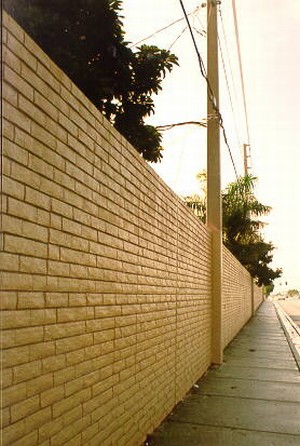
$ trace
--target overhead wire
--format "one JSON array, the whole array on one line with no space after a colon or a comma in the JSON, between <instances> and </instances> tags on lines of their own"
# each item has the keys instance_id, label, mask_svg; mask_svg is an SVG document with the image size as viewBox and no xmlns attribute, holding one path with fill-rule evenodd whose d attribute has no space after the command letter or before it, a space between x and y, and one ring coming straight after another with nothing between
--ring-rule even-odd
<instances>
[{"instance_id":1,"label":"overhead wire","mask_svg":"<svg viewBox=\"0 0 300 446\"><path fill-rule=\"evenodd\" d=\"M242 146L238 130L236 115L234 108L232 96L229 84L229 80L226 67L224 54L223 51L219 35L218 33L218 41L221 58L224 75L230 104L233 117L235 131L238 144L238 145L241 149Z\"/></svg>"},{"instance_id":2,"label":"overhead wire","mask_svg":"<svg viewBox=\"0 0 300 446\"><path fill-rule=\"evenodd\" d=\"M196 125L202 127L207 127L207 123L204 121L184 121L186 122L181 122L172 124L168 124L164 125L156 126L157 129L161 131L165 131L175 127L187 125Z\"/></svg>"},{"instance_id":3,"label":"overhead wire","mask_svg":"<svg viewBox=\"0 0 300 446\"><path fill-rule=\"evenodd\" d=\"M245 116L246 123L246 127L248 140L248 144L250 145L250 136L248 118L248 114L246 101L245 86L243 72L242 60L241 53L240 42L238 25L237 14L236 5L235 0L232 0L232 5L234 21L235 33L237 46L238 56L239 68L241 81L243 100Z\"/></svg>"},{"instance_id":4,"label":"overhead wire","mask_svg":"<svg viewBox=\"0 0 300 446\"><path fill-rule=\"evenodd\" d=\"M234 78L232 66L231 61L230 53L228 45L227 35L226 34L223 16L221 6L220 4L218 10L219 13L222 31L225 45L226 53L229 65L230 72L233 89L236 101L237 101L237 95L236 86Z\"/></svg>"},{"instance_id":5,"label":"overhead wire","mask_svg":"<svg viewBox=\"0 0 300 446\"><path fill-rule=\"evenodd\" d=\"M184 18L179 18L166 26L156 31L150 35L146 37L131 45L130 44L130 48L134 47L143 42L165 30L169 28L175 24L180 22L184 20Z\"/></svg>"},{"instance_id":6,"label":"overhead wire","mask_svg":"<svg viewBox=\"0 0 300 446\"><path fill-rule=\"evenodd\" d=\"M236 178L238 177L237 169L233 157L231 148L229 144L221 113L216 103L216 99L211 87L205 68L203 60L198 48L194 35L187 13L184 5L182 0L179 0L186 21L188 25L194 47L197 56L201 74L205 80L207 85L208 93L208 98L211 103L214 110L218 119L220 127L222 128L224 141L228 149L231 161L235 172Z\"/></svg>"},{"instance_id":7,"label":"overhead wire","mask_svg":"<svg viewBox=\"0 0 300 446\"><path fill-rule=\"evenodd\" d=\"M231 79L231 83L234 95L235 100L237 103L237 96L235 83L233 73L230 55L228 47L228 43L226 34L225 29L222 11L220 6L218 10L221 21L223 38L225 49L225 55L222 48L221 39L218 32L218 41L221 57L222 64L225 78L226 84L232 112L235 130L236 135L238 144L242 151L242 145L240 135L238 129L236 114L234 105L234 101L232 96L230 87L229 83L229 79L228 72L226 68L225 57L226 54L229 67L229 70Z\"/></svg>"},{"instance_id":8,"label":"overhead wire","mask_svg":"<svg viewBox=\"0 0 300 446\"><path fill-rule=\"evenodd\" d=\"M134 47L147 40L155 36L161 32L166 30L176 24L184 20L186 18L182 17L178 19L158 30L148 36L129 46L130 48ZM188 13L188 16L195 14L198 11L199 7L197 6L194 10ZM187 28L186 26L185 30Z\"/></svg>"},{"instance_id":9,"label":"overhead wire","mask_svg":"<svg viewBox=\"0 0 300 446\"><path fill-rule=\"evenodd\" d=\"M176 38L171 44L168 48L168 51L170 51L175 44L177 42L187 29L189 27L185 26L180 33Z\"/></svg>"}]
</instances>

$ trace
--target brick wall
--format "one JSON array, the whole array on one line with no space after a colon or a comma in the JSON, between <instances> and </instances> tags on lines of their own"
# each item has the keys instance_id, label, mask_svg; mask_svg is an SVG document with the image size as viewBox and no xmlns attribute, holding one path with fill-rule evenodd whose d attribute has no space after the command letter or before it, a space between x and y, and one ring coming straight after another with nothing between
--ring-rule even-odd
<instances>
[{"instance_id":1,"label":"brick wall","mask_svg":"<svg viewBox=\"0 0 300 446\"><path fill-rule=\"evenodd\" d=\"M225 348L228 344L236 335L249 319L252 314L252 278L233 255L224 246L223 251L223 277L222 284L223 290L222 301L223 305L222 310L223 323L222 332L222 337L223 347Z\"/></svg>"},{"instance_id":2,"label":"brick wall","mask_svg":"<svg viewBox=\"0 0 300 446\"><path fill-rule=\"evenodd\" d=\"M263 298L263 289L257 286L253 285L253 312L255 312L258 308L262 302Z\"/></svg>"},{"instance_id":3,"label":"brick wall","mask_svg":"<svg viewBox=\"0 0 300 446\"><path fill-rule=\"evenodd\" d=\"M138 154L10 17L3 15L3 105L2 214L3 243L1 257L1 296L3 360L2 371L2 445L76 446L139 445L173 408L210 364L211 340L211 234L141 158ZM230 277L239 276L232 296L229 284L226 293L226 340L237 330L231 328L235 312L239 312L243 301L252 302L246 291L249 277L232 256L225 255Z\"/></svg>"}]
</instances>

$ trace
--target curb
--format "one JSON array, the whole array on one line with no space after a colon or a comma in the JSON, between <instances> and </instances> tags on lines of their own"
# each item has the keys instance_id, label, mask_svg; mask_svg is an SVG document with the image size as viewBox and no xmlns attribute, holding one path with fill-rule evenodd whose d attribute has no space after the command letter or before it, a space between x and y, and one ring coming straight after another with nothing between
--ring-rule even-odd
<instances>
[{"instance_id":1,"label":"curb","mask_svg":"<svg viewBox=\"0 0 300 446\"><path fill-rule=\"evenodd\" d=\"M300 372L300 327L298 327L290 317L291 316L287 315L280 305L276 302L273 302L277 315L285 333L288 342L293 355L297 364L299 370Z\"/></svg>"}]
</instances>

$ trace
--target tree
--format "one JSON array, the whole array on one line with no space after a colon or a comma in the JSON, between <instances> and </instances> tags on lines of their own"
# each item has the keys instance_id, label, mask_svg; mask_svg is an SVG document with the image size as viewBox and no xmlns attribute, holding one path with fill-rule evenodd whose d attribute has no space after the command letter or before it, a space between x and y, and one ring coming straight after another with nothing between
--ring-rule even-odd
<instances>
[{"instance_id":1,"label":"tree","mask_svg":"<svg viewBox=\"0 0 300 446\"><path fill-rule=\"evenodd\" d=\"M300 294L298 290L296 289L291 289L287 291L287 297L298 297Z\"/></svg>"},{"instance_id":2,"label":"tree","mask_svg":"<svg viewBox=\"0 0 300 446\"><path fill-rule=\"evenodd\" d=\"M253 192L255 183L258 178L248 175L243 177L239 177L235 182L229 184L222 196L223 200L223 237L224 243L228 248L246 268L252 276L256 278L259 285L270 285L274 279L281 276L281 269L272 270L268 265L272 262L274 246L270 243L264 241L261 233L264 223L258 219L271 211L270 207L262 204L256 199Z\"/></svg>"},{"instance_id":3,"label":"tree","mask_svg":"<svg viewBox=\"0 0 300 446\"><path fill-rule=\"evenodd\" d=\"M250 175L244 177L240 177L234 182L230 183L222 194L223 222L223 243L245 267L256 280L259 285L271 285L274 279L280 277L282 273L281 269L272 270L268 265L272 262L274 246L270 243L264 241L261 231L264 225L264 223L258 219L270 212L271 208L260 203L255 197L253 191L255 183L257 179ZM202 221L205 220L206 210L206 205L205 200L201 199L198 204L192 203L191 196L184 199L189 206L195 208L200 207L202 214ZM204 181L203 176L200 180Z\"/></svg>"},{"instance_id":4,"label":"tree","mask_svg":"<svg viewBox=\"0 0 300 446\"><path fill-rule=\"evenodd\" d=\"M274 287L274 283L269 284L271 285L266 285L264 288L264 293L267 298L273 291L275 286Z\"/></svg>"},{"instance_id":5,"label":"tree","mask_svg":"<svg viewBox=\"0 0 300 446\"><path fill-rule=\"evenodd\" d=\"M129 44L125 40L121 13L123 0L4 0L4 8L21 25L110 121L134 146L147 160L156 162L162 159L161 134L155 127L145 124L145 118L155 111L152 96L160 91L163 78L178 63L176 56L155 46L142 45L135 53L129 48Z\"/></svg>"}]
</instances>

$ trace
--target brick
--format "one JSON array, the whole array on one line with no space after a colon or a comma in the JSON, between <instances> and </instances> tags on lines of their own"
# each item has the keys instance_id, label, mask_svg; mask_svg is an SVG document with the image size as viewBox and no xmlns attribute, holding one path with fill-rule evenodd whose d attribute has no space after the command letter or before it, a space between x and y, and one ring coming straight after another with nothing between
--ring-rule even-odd
<instances>
[{"instance_id":1,"label":"brick","mask_svg":"<svg viewBox=\"0 0 300 446\"><path fill-rule=\"evenodd\" d=\"M66 353L66 363L69 365L79 364L85 360L87 355L86 354L86 349L80 349L82 350L78 350L70 352L71 353Z\"/></svg>"},{"instance_id":2,"label":"brick","mask_svg":"<svg viewBox=\"0 0 300 446\"><path fill-rule=\"evenodd\" d=\"M86 329L85 328L85 323L81 321L70 321L72 322L62 323L58 323L54 325L50 325L45 327L45 340L58 339L66 338L80 335L85 333Z\"/></svg>"},{"instance_id":3,"label":"brick","mask_svg":"<svg viewBox=\"0 0 300 446\"><path fill-rule=\"evenodd\" d=\"M26 433L26 431L25 420L20 420L19 422L12 424L11 424L3 429L2 432L1 440L3 443L3 445L9 445L14 444L15 441L23 437Z\"/></svg>"},{"instance_id":4,"label":"brick","mask_svg":"<svg viewBox=\"0 0 300 446\"><path fill-rule=\"evenodd\" d=\"M94 317L94 309L92 308L87 307L81 308L74 307L70 307L68 308L62 309L58 309L57 311L58 323L63 322L68 322L82 320L93 319Z\"/></svg>"},{"instance_id":5,"label":"brick","mask_svg":"<svg viewBox=\"0 0 300 446\"><path fill-rule=\"evenodd\" d=\"M1 252L0 255L0 262L2 271L19 271L19 256L17 255Z\"/></svg>"},{"instance_id":6,"label":"brick","mask_svg":"<svg viewBox=\"0 0 300 446\"><path fill-rule=\"evenodd\" d=\"M2 328L5 329L18 328L25 327L30 325L30 314L29 310L19 310L17 311L7 311L3 312L2 317Z\"/></svg>"},{"instance_id":7,"label":"brick","mask_svg":"<svg viewBox=\"0 0 300 446\"><path fill-rule=\"evenodd\" d=\"M29 158L28 167L32 170L38 173L38 174L50 179L51 180L53 180L54 176L54 171L53 167L43 160L31 154L29 154ZM37 204L38 204L40 200L38 199L36 203ZM47 198L46 196L45 199Z\"/></svg>"},{"instance_id":8,"label":"brick","mask_svg":"<svg viewBox=\"0 0 300 446\"><path fill-rule=\"evenodd\" d=\"M0 289L0 297L1 307L1 311L8 310L12 310L17 308L17 293L15 292L1 291Z\"/></svg>"},{"instance_id":9,"label":"brick","mask_svg":"<svg viewBox=\"0 0 300 446\"><path fill-rule=\"evenodd\" d=\"M17 383L29 380L38 376L41 375L42 368L42 364L41 361L37 360L38 361L33 361L29 363L17 366L14 369L14 383L18 384Z\"/></svg>"},{"instance_id":10,"label":"brick","mask_svg":"<svg viewBox=\"0 0 300 446\"><path fill-rule=\"evenodd\" d=\"M5 407L10 406L26 399L26 383L22 383L17 385L8 387L4 389L2 389L2 406Z\"/></svg>"},{"instance_id":11,"label":"brick","mask_svg":"<svg viewBox=\"0 0 300 446\"><path fill-rule=\"evenodd\" d=\"M89 424L89 417L80 417L71 424L72 425L67 426L62 430L52 437L51 441L54 446L63 446L67 444L71 446L80 446L82 445L80 432L86 428Z\"/></svg>"},{"instance_id":12,"label":"brick","mask_svg":"<svg viewBox=\"0 0 300 446\"><path fill-rule=\"evenodd\" d=\"M8 252L35 256L45 258L47 257L47 245L30 239L27 239L10 235L5 235L5 250Z\"/></svg>"},{"instance_id":13,"label":"brick","mask_svg":"<svg viewBox=\"0 0 300 446\"><path fill-rule=\"evenodd\" d=\"M45 300L44 295L43 293L25 292L19 292L18 295L18 309L43 308L45 305Z\"/></svg>"},{"instance_id":14,"label":"brick","mask_svg":"<svg viewBox=\"0 0 300 446\"><path fill-rule=\"evenodd\" d=\"M51 275L62 276L66 277L70 276L70 266L69 264L64 262L48 260L48 274Z\"/></svg>"},{"instance_id":15,"label":"brick","mask_svg":"<svg viewBox=\"0 0 300 446\"><path fill-rule=\"evenodd\" d=\"M51 200L49 196L44 193L28 187L26 187L25 197L25 201L35 206L40 207L48 211L50 210L51 206Z\"/></svg>"},{"instance_id":16,"label":"brick","mask_svg":"<svg viewBox=\"0 0 300 446\"><path fill-rule=\"evenodd\" d=\"M17 108L13 106L9 103L5 101L3 101L3 110L5 118L9 121L14 124L18 127L30 133L31 123L31 119L27 116Z\"/></svg>"},{"instance_id":17,"label":"brick","mask_svg":"<svg viewBox=\"0 0 300 446\"><path fill-rule=\"evenodd\" d=\"M2 368L1 371L1 377L2 383L1 381L2 389L5 389L11 386L12 386L13 380L13 372L12 368L6 369Z\"/></svg>"},{"instance_id":18,"label":"brick","mask_svg":"<svg viewBox=\"0 0 300 446\"><path fill-rule=\"evenodd\" d=\"M52 104L48 98L46 98L37 91L35 91L34 94L34 102L39 108L47 113L50 117L56 121L58 121L59 115L58 109Z\"/></svg>"},{"instance_id":19,"label":"brick","mask_svg":"<svg viewBox=\"0 0 300 446\"><path fill-rule=\"evenodd\" d=\"M95 423L90 426L87 427L82 433L82 443L86 445L88 441L89 440L96 435L99 431L98 423Z\"/></svg>"},{"instance_id":20,"label":"brick","mask_svg":"<svg viewBox=\"0 0 300 446\"><path fill-rule=\"evenodd\" d=\"M66 365L66 358L64 354L58 355L56 354L55 356L42 359L42 367L43 373L48 373L59 370L60 372Z\"/></svg>"},{"instance_id":21,"label":"brick","mask_svg":"<svg viewBox=\"0 0 300 446\"><path fill-rule=\"evenodd\" d=\"M29 354L29 361L34 361L34 360L46 358L55 356L55 343L53 342L42 342L44 343L39 343L33 344L28 346Z\"/></svg>"},{"instance_id":22,"label":"brick","mask_svg":"<svg viewBox=\"0 0 300 446\"><path fill-rule=\"evenodd\" d=\"M15 134L15 126L7 120L6 120L4 114L2 117L2 143L3 155L4 153L4 148L8 141L10 142L14 140Z\"/></svg>"},{"instance_id":23,"label":"brick","mask_svg":"<svg viewBox=\"0 0 300 446\"><path fill-rule=\"evenodd\" d=\"M17 107L16 106L18 105L18 94L16 90L8 84L6 83L4 83L3 88L3 99L5 100L13 106Z\"/></svg>"},{"instance_id":24,"label":"brick","mask_svg":"<svg viewBox=\"0 0 300 446\"><path fill-rule=\"evenodd\" d=\"M53 387L53 373L49 373L33 378L26 382L27 396L29 397L35 395L37 395L46 390Z\"/></svg>"},{"instance_id":25,"label":"brick","mask_svg":"<svg viewBox=\"0 0 300 446\"><path fill-rule=\"evenodd\" d=\"M38 124L34 122L31 122L31 124L30 133L32 137L41 142L45 145L51 148L55 148L56 146L56 141L55 136L51 134L48 130L46 130ZM47 122L47 128L48 126L48 120Z\"/></svg>"},{"instance_id":26,"label":"brick","mask_svg":"<svg viewBox=\"0 0 300 446\"><path fill-rule=\"evenodd\" d=\"M20 266L19 270L22 272L26 272L34 274L46 274L47 270L47 264L46 260L29 257L21 256L20 259Z\"/></svg>"},{"instance_id":27,"label":"brick","mask_svg":"<svg viewBox=\"0 0 300 446\"><path fill-rule=\"evenodd\" d=\"M63 202L56 199L52 199L52 211L58 214L68 218L72 219L73 215L73 207L68 204Z\"/></svg>"},{"instance_id":28,"label":"brick","mask_svg":"<svg viewBox=\"0 0 300 446\"><path fill-rule=\"evenodd\" d=\"M13 179L3 176L2 180L2 184L3 190L2 188L3 193L5 193L20 200L24 200L25 196L25 186Z\"/></svg>"},{"instance_id":29,"label":"brick","mask_svg":"<svg viewBox=\"0 0 300 446\"><path fill-rule=\"evenodd\" d=\"M43 79L38 76L37 77L36 71L33 66L32 68L27 64L20 57L21 63L21 75L27 82L29 84L35 89L39 91L47 91L48 86L47 85L44 81Z\"/></svg>"},{"instance_id":30,"label":"brick","mask_svg":"<svg viewBox=\"0 0 300 446\"><path fill-rule=\"evenodd\" d=\"M111 374L105 378L102 377L101 381L100 381L92 386L92 390L93 396L94 397L98 395L101 397L102 394L108 390L113 388L113 386L117 384L119 381L120 377L116 374L112 375ZM89 404L87 404L88 408ZM85 406L84 409L85 411Z\"/></svg>"},{"instance_id":31,"label":"brick","mask_svg":"<svg viewBox=\"0 0 300 446\"><path fill-rule=\"evenodd\" d=\"M111 341L111 340L115 339L115 330L113 329L109 330L102 330L98 332L94 332L94 343L96 344L103 343L107 341Z\"/></svg>"},{"instance_id":32,"label":"brick","mask_svg":"<svg viewBox=\"0 0 300 446\"><path fill-rule=\"evenodd\" d=\"M29 433L18 440L14 442L14 446L31 446L35 444L38 444L38 431L36 430L34 431Z\"/></svg>"},{"instance_id":33,"label":"brick","mask_svg":"<svg viewBox=\"0 0 300 446\"><path fill-rule=\"evenodd\" d=\"M43 424L51 419L51 408L46 407L42 409L35 413L26 417L25 420L25 428L27 432L29 432L35 429L37 429Z\"/></svg>"},{"instance_id":34,"label":"brick","mask_svg":"<svg viewBox=\"0 0 300 446\"><path fill-rule=\"evenodd\" d=\"M13 198L9 198L8 203L8 210L10 215L14 217L18 217L23 218L32 222L37 222L38 218L38 213L36 207L27 204L23 202L22 206L20 201ZM8 220L12 217L6 217ZM15 222L16 224L16 219Z\"/></svg>"},{"instance_id":35,"label":"brick","mask_svg":"<svg viewBox=\"0 0 300 446\"><path fill-rule=\"evenodd\" d=\"M76 138L78 137L78 128L65 114L59 113L58 120L59 123L69 132Z\"/></svg>"},{"instance_id":36,"label":"brick","mask_svg":"<svg viewBox=\"0 0 300 446\"><path fill-rule=\"evenodd\" d=\"M60 339L56 341L56 348L57 354L69 352L75 350L86 347L93 344L93 338L92 334L88 334L86 335L82 335L70 338Z\"/></svg>"},{"instance_id":37,"label":"brick","mask_svg":"<svg viewBox=\"0 0 300 446\"><path fill-rule=\"evenodd\" d=\"M35 342L41 342L43 339L43 327L31 327L29 328L20 328L17 330L6 330L2 340L2 348L9 348L17 346L28 345Z\"/></svg>"},{"instance_id":38,"label":"brick","mask_svg":"<svg viewBox=\"0 0 300 446\"><path fill-rule=\"evenodd\" d=\"M5 72L6 66L10 67L14 70L15 74L21 72L21 62L17 56L6 46L3 45L3 56L4 68L3 72L4 74L3 78L4 78L9 81L13 80L13 76L11 74L9 75Z\"/></svg>"},{"instance_id":39,"label":"brick","mask_svg":"<svg viewBox=\"0 0 300 446\"><path fill-rule=\"evenodd\" d=\"M59 92L60 90L60 85L58 81L52 74L50 70L48 69L42 64L38 62L37 69L37 74L40 78L45 79L45 80L54 91ZM51 67L48 68L52 68L52 65Z\"/></svg>"},{"instance_id":40,"label":"brick","mask_svg":"<svg viewBox=\"0 0 300 446\"><path fill-rule=\"evenodd\" d=\"M24 36L24 32L23 30L22 40L21 42L18 40L11 34L8 35L8 40L7 44L10 49L22 60L26 62L27 65L31 66L33 70L37 70L37 60L35 56L26 49L22 43L23 43L25 37ZM18 36L19 39L21 33L21 31Z\"/></svg>"},{"instance_id":41,"label":"brick","mask_svg":"<svg viewBox=\"0 0 300 446\"><path fill-rule=\"evenodd\" d=\"M98 332L113 328L115 327L115 319L113 318L105 318L101 319L95 319L88 321L86 321L86 327L87 331L96 332Z\"/></svg>"},{"instance_id":42,"label":"brick","mask_svg":"<svg viewBox=\"0 0 300 446\"><path fill-rule=\"evenodd\" d=\"M84 306L85 308L86 304L86 295L84 294L78 293L74 293L70 295L69 299L69 303L71 307L82 306L80 307Z\"/></svg>"},{"instance_id":43,"label":"brick","mask_svg":"<svg viewBox=\"0 0 300 446\"><path fill-rule=\"evenodd\" d=\"M10 411L11 409L11 422L13 423L25 417L34 413L39 409L40 405L40 401L39 396L35 396L30 398L11 406Z\"/></svg>"},{"instance_id":44,"label":"brick","mask_svg":"<svg viewBox=\"0 0 300 446\"><path fill-rule=\"evenodd\" d=\"M50 220L50 224L51 228L57 229L60 230L62 229L62 217L55 214L51 213ZM56 258L59 258L59 256L56 256Z\"/></svg>"},{"instance_id":45,"label":"brick","mask_svg":"<svg viewBox=\"0 0 300 446\"><path fill-rule=\"evenodd\" d=\"M72 395L60 402L55 403L52 408L53 410L53 417L57 417L79 405L89 400L91 395L91 390L89 389L84 389Z\"/></svg>"},{"instance_id":46,"label":"brick","mask_svg":"<svg viewBox=\"0 0 300 446\"><path fill-rule=\"evenodd\" d=\"M41 401L41 407L51 406L55 403L64 399L65 393L64 387L62 384L61 386L55 387L45 391L41 393L40 397Z\"/></svg>"},{"instance_id":47,"label":"brick","mask_svg":"<svg viewBox=\"0 0 300 446\"><path fill-rule=\"evenodd\" d=\"M33 288L33 279L32 275L28 274L24 274L18 273L17 275L13 272L2 272L1 277L1 286L2 290L15 291L31 289Z\"/></svg>"},{"instance_id":48,"label":"brick","mask_svg":"<svg viewBox=\"0 0 300 446\"><path fill-rule=\"evenodd\" d=\"M45 305L50 308L63 307L68 306L68 294L62 293L57 293L53 292L55 293L46 293L45 299L46 299Z\"/></svg>"},{"instance_id":49,"label":"brick","mask_svg":"<svg viewBox=\"0 0 300 446\"><path fill-rule=\"evenodd\" d=\"M121 315L122 311L121 307L115 306L107 306L103 305L95 308L95 316L96 318L115 317Z\"/></svg>"},{"instance_id":50,"label":"brick","mask_svg":"<svg viewBox=\"0 0 300 446\"><path fill-rule=\"evenodd\" d=\"M61 260L66 261L72 263L77 263L81 265L94 266L96 265L96 256L92 254L87 253L74 250L75 249L70 249L62 247L61 250Z\"/></svg>"}]
</instances>

